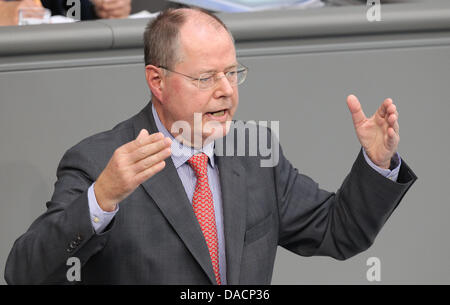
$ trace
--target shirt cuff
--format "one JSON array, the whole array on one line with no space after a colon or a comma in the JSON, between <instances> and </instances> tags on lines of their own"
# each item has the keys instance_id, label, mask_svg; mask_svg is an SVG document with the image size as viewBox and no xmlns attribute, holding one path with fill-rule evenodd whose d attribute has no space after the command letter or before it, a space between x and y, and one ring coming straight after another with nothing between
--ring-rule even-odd
<instances>
[{"instance_id":1,"label":"shirt cuff","mask_svg":"<svg viewBox=\"0 0 450 305\"><path fill-rule=\"evenodd\" d=\"M367 155L365 150L363 147L363 154L366 161L372 168L383 176L391 180L396 182L398 178L399 171L401 166L401 159L397 151L393 158L392 156L390 169L386 169L379 167L373 163Z\"/></svg>"},{"instance_id":2,"label":"shirt cuff","mask_svg":"<svg viewBox=\"0 0 450 305\"><path fill-rule=\"evenodd\" d=\"M97 234L102 233L104 229L105 229L115 216L119 209L118 204L115 210L111 212L107 212L102 210L98 204L95 195L94 188L95 182L88 188L88 201L89 207L92 226Z\"/></svg>"}]
</instances>

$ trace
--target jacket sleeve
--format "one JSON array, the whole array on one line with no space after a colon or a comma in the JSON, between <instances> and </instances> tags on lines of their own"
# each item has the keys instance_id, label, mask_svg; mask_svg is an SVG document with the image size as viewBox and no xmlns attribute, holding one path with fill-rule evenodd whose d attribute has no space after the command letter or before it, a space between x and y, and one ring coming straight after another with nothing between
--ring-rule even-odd
<instances>
[{"instance_id":1,"label":"jacket sleeve","mask_svg":"<svg viewBox=\"0 0 450 305\"><path fill-rule=\"evenodd\" d=\"M47 211L32 223L28 231L16 240L7 260L5 271L5 279L8 284L31 284L68 283L66 274L71 265L67 266L67 260L71 257L79 258L82 266L88 259L102 249L106 243L108 237L109 227L100 235L95 234L90 217L87 192L89 187L96 178L98 172L85 154L75 147L66 152L58 167L57 174L57 180L51 201L47 202Z\"/></svg>"},{"instance_id":2,"label":"jacket sleeve","mask_svg":"<svg viewBox=\"0 0 450 305\"><path fill-rule=\"evenodd\" d=\"M305 256L328 256L341 260L347 259L367 249L371 246L382 227L417 178L403 159L397 182L384 177L368 165L361 151L339 190L335 193L325 191L319 188L317 183L308 177L299 173L285 158L280 150L280 160L274 171L277 189L277 195L280 223L279 244L290 251Z\"/></svg>"}]
</instances>

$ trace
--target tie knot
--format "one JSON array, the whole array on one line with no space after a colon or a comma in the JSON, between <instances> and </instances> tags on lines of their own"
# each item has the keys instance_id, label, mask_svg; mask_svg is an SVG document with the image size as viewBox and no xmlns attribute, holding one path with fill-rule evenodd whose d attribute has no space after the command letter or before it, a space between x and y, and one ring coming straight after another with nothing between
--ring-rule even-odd
<instances>
[{"instance_id":1,"label":"tie knot","mask_svg":"<svg viewBox=\"0 0 450 305\"><path fill-rule=\"evenodd\" d=\"M197 177L199 177L207 175L207 168L208 156L204 153L200 153L191 157L188 161L189 165L191 166L195 173Z\"/></svg>"}]
</instances>

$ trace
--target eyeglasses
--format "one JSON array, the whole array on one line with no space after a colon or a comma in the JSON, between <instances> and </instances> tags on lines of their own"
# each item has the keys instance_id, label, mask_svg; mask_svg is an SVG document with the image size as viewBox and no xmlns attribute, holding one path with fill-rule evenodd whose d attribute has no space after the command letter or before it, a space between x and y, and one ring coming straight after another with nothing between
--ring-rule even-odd
<instances>
[{"instance_id":1,"label":"eyeglasses","mask_svg":"<svg viewBox=\"0 0 450 305\"><path fill-rule=\"evenodd\" d=\"M205 73L201 74L198 78L194 77L175 71L171 70L164 66L160 66L158 67L166 70L183 76L188 78L193 81L195 81L198 88L202 90L210 89L216 87L217 83L221 78L226 77L230 85L234 86L242 84L245 80L248 72L248 68L240 64L236 67L228 71L222 73L225 75L221 76L217 75L222 72L210 73Z\"/></svg>"}]
</instances>

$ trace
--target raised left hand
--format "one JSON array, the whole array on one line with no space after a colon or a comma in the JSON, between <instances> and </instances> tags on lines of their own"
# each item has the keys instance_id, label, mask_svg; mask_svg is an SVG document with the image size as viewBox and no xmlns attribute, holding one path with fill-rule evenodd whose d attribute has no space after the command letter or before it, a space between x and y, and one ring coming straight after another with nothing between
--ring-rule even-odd
<instances>
[{"instance_id":1,"label":"raised left hand","mask_svg":"<svg viewBox=\"0 0 450 305\"><path fill-rule=\"evenodd\" d=\"M389 169L391 158L396 153L398 145L400 139L399 134L398 113L396 107L393 103L392 99L386 98L373 116L369 118L366 117L362 109L361 105L356 96L350 94L347 98L347 104L352 116L353 121L356 133L360 143L373 163L382 168Z\"/></svg>"}]
</instances>

